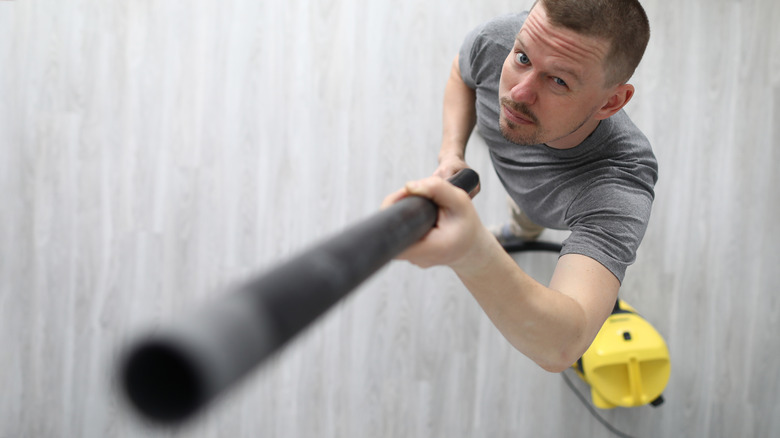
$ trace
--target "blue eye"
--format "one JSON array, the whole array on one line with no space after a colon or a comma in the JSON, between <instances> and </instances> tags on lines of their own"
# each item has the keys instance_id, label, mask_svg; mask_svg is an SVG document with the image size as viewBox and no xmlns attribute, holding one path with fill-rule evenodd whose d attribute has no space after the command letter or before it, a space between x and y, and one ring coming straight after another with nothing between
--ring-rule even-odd
<instances>
[{"instance_id":1,"label":"blue eye","mask_svg":"<svg viewBox=\"0 0 780 438\"><path fill-rule=\"evenodd\" d=\"M518 63L525 65L530 64L530 60L525 53L519 52L516 55L516 59Z\"/></svg>"},{"instance_id":2,"label":"blue eye","mask_svg":"<svg viewBox=\"0 0 780 438\"><path fill-rule=\"evenodd\" d=\"M562 86L567 86L566 82L559 78L555 77L553 79L556 84Z\"/></svg>"}]
</instances>

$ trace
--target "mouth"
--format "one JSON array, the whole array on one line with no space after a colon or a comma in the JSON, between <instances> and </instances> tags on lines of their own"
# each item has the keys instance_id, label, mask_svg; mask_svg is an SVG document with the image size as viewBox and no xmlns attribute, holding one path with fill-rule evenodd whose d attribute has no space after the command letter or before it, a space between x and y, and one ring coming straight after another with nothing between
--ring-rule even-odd
<instances>
[{"instance_id":1,"label":"mouth","mask_svg":"<svg viewBox=\"0 0 780 438\"><path fill-rule=\"evenodd\" d=\"M502 111L506 119L511 122L520 125L531 125L536 124L536 118L527 110L523 108L518 108L511 102L502 99Z\"/></svg>"}]
</instances>

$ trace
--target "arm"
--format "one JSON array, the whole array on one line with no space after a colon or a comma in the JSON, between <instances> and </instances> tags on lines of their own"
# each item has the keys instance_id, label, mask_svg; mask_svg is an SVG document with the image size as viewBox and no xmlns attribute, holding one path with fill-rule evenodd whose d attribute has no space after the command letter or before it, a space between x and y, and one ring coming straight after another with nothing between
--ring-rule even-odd
<instances>
[{"instance_id":1,"label":"arm","mask_svg":"<svg viewBox=\"0 0 780 438\"><path fill-rule=\"evenodd\" d=\"M560 372L572 365L586 350L610 313L615 301L619 287L618 279L599 263L588 257L574 254L564 255L559 260L549 287L537 282L520 268L482 224L467 194L438 178L434 177L412 183L384 200L388 204L410 194L429 197L440 206L437 226L419 242L400 256L422 267L437 265L449 265L469 290L494 324L511 344L547 371Z\"/></svg>"},{"instance_id":2,"label":"arm","mask_svg":"<svg viewBox=\"0 0 780 438\"><path fill-rule=\"evenodd\" d=\"M465 151L467 142L476 123L476 111L475 107L476 95L475 91L467 86L462 78L459 65L459 54L453 61L450 75L445 88L443 107L443 123L442 142L439 157L439 165L434 174L443 178L447 178L463 168L468 167L465 161Z\"/></svg>"}]
</instances>

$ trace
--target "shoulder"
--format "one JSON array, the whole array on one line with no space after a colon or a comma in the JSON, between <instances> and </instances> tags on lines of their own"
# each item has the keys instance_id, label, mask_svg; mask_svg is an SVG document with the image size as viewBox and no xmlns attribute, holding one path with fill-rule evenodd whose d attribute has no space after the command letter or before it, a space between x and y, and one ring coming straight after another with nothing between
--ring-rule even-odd
<instances>
[{"instance_id":1,"label":"shoulder","mask_svg":"<svg viewBox=\"0 0 780 438\"><path fill-rule=\"evenodd\" d=\"M473 29L466 37L464 43L464 48L469 48L473 51L481 49L491 46L498 46L504 48L511 48L516 36L528 15L527 11L520 13L513 13L500 16L483 23Z\"/></svg>"},{"instance_id":2,"label":"shoulder","mask_svg":"<svg viewBox=\"0 0 780 438\"><path fill-rule=\"evenodd\" d=\"M621 281L628 266L634 262L637 250L646 232L655 196L654 187L658 178L658 165L649 141L625 112L621 111L603 123L591 139L599 144L592 152L592 167L587 167L587 183L582 185L566 211L566 224L573 232L564 244L564 253L577 253L589 256L603 264Z\"/></svg>"},{"instance_id":3,"label":"shoulder","mask_svg":"<svg viewBox=\"0 0 780 438\"><path fill-rule=\"evenodd\" d=\"M624 175L630 179L638 178L652 190L658 178L658 163L649 140L645 135L633 122L625 111L622 110L609 119L611 126L611 142L610 147L611 151L618 159L616 163L617 170L623 170L628 173Z\"/></svg>"},{"instance_id":4,"label":"shoulder","mask_svg":"<svg viewBox=\"0 0 780 438\"><path fill-rule=\"evenodd\" d=\"M475 28L472 32L476 32L484 37L499 41L512 42L522 26L528 15L527 11L516 13L510 13L499 16L485 22Z\"/></svg>"},{"instance_id":5,"label":"shoulder","mask_svg":"<svg viewBox=\"0 0 780 438\"><path fill-rule=\"evenodd\" d=\"M489 65L493 66L498 63L503 63L504 59L513 46L515 38L529 13L523 12L503 15L492 19L479 25L467 34L460 51L460 71L468 73L463 77L470 86L475 87L482 69ZM483 71L495 71L489 68Z\"/></svg>"},{"instance_id":6,"label":"shoulder","mask_svg":"<svg viewBox=\"0 0 780 438\"><path fill-rule=\"evenodd\" d=\"M623 110L604 121L588 140L587 150L582 151L584 163L579 168L584 177L580 182L579 192L570 204L567 216L569 221L576 222L600 217L592 214L594 209L600 211L604 217L614 216L626 221L631 215L642 221L646 221L655 195L654 190L658 177L658 163L648 139Z\"/></svg>"}]
</instances>

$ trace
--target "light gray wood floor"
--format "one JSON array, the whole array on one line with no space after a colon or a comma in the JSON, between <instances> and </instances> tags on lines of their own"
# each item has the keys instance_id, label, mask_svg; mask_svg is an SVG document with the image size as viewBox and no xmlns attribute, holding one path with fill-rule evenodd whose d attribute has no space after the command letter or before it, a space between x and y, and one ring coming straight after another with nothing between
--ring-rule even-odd
<instances>
[{"instance_id":1,"label":"light gray wood floor","mask_svg":"<svg viewBox=\"0 0 780 438\"><path fill-rule=\"evenodd\" d=\"M201 1L16 0L0 2L0 437L229 436L252 437L518 437L609 436L557 376L543 372L505 342L453 274L444 269L422 270L394 261L266 366L183 430L155 430L129 415L113 388L113 365L120 348L140 330L163 322L218 296L228 286L375 211L385 195L409 179L426 176L436 167L443 89L451 61L468 29L491 17L530 6L530 1ZM621 430L640 437L767 437L780 435L780 356L778 291L780 187L780 5L776 0L644 1L654 32L645 60L633 81L639 91L627 110L653 142L661 167L653 218L636 264L630 268L621 292L668 340L674 367L664 407L605 410L602 415ZM478 138L473 139L468 158L483 177L483 191L475 201L486 224L504 220L504 195ZM551 275L555 255L525 253L517 262L542 281Z\"/></svg>"}]
</instances>

